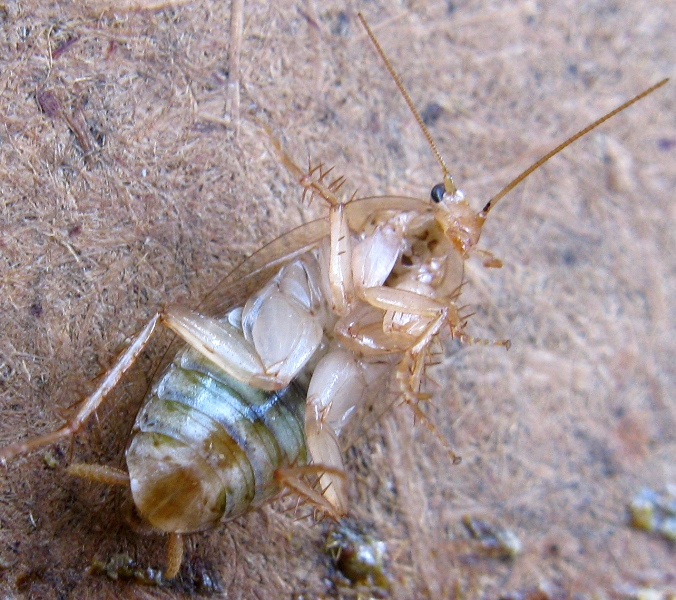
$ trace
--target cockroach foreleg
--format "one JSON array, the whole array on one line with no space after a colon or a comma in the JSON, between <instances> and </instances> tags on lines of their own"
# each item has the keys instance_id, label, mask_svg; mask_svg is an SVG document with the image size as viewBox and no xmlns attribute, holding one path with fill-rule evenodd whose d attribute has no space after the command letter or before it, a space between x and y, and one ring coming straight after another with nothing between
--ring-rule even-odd
<instances>
[{"instance_id":1,"label":"cockroach foreleg","mask_svg":"<svg viewBox=\"0 0 676 600\"><path fill-rule=\"evenodd\" d=\"M399 385L399 390L403 400L414 414L414 418L421 422L437 439L450 456L453 464L457 464L461 461L460 457L437 430L427 416L418 405L420 401L427 398L426 394L421 393L422 379L425 373L430 347L438 335L444 324L450 321L452 329L458 324L452 322L453 318L449 319L449 314L456 316L455 312L444 309L431 321L417 341L403 356L396 369L396 379Z\"/></svg>"},{"instance_id":2,"label":"cockroach foreleg","mask_svg":"<svg viewBox=\"0 0 676 600\"><path fill-rule=\"evenodd\" d=\"M424 317L436 317L442 313L446 307L442 302L430 297L406 290L383 286L367 288L363 292L363 299L372 306L388 311L397 312Z\"/></svg>"},{"instance_id":3,"label":"cockroach foreleg","mask_svg":"<svg viewBox=\"0 0 676 600\"><path fill-rule=\"evenodd\" d=\"M448 312L445 308L428 324L425 330L416 342L404 355L397 368L396 378L399 383L401 392L406 402L410 405L417 404L419 397L425 365L426 354L431 344L447 320Z\"/></svg>"},{"instance_id":4,"label":"cockroach foreleg","mask_svg":"<svg viewBox=\"0 0 676 600\"><path fill-rule=\"evenodd\" d=\"M460 330L454 330L452 333L453 337L465 344L470 345L497 346L502 346L508 350L511 348L511 340L507 339L494 340L474 337L467 334Z\"/></svg>"},{"instance_id":5,"label":"cockroach foreleg","mask_svg":"<svg viewBox=\"0 0 676 600\"><path fill-rule=\"evenodd\" d=\"M159 313L153 317L137 335L129 346L120 356L115 364L105 375L97 388L90 396L85 399L76 414L61 428L53 432L8 445L0 450L0 460L3 464L18 455L29 452L43 446L73 435L79 432L89 418L94 413L111 390L134 363L147 344L161 318Z\"/></svg>"}]
</instances>

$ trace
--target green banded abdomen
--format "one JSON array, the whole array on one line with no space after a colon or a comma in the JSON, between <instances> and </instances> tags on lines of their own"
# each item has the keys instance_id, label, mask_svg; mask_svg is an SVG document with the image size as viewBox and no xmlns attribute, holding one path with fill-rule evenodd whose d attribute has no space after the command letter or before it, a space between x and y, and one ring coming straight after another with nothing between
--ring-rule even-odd
<instances>
[{"instance_id":1,"label":"green banded abdomen","mask_svg":"<svg viewBox=\"0 0 676 600\"><path fill-rule=\"evenodd\" d=\"M212 527L220 520L234 518L273 496L279 491L274 475L277 469L307 463L304 424L306 391L296 382L277 392L266 392L236 381L196 351L188 348L179 353L151 390L136 420L126 458L133 498L140 515L154 527L165 532L188 533Z\"/></svg>"}]
</instances>

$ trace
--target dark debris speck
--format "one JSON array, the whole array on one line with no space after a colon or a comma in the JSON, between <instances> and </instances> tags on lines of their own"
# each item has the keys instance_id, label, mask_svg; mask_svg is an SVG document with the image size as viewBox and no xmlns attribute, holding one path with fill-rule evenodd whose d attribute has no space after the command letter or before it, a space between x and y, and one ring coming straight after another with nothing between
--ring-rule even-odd
<instances>
[{"instance_id":1,"label":"dark debris speck","mask_svg":"<svg viewBox=\"0 0 676 600\"><path fill-rule=\"evenodd\" d=\"M431 102L425 107L421 113L421 117L425 125L429 127L433 126L437 122L444 112L444 108L436 102Z\"/></svg>"},{"instance_id":2,"label":"dark debris speck","mask_svg":"<svg viewBox=\"0 0 676 600\"><path fill-rule=\"evenodd\" d=\"M670 138L659 138L657 141L657 148L661 151L671 151L676 145L676 139Z\"/></svg>"}]
</instances>

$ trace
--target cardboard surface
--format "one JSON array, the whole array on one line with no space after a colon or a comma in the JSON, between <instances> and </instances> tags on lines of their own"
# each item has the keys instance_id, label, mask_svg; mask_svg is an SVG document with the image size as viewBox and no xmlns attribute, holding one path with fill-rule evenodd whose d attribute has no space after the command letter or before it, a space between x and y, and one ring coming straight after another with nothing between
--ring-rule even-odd
<instances>
[{"instance_id":1,"label":"cardboard surface","mask_svg":"<svg viewBox=\"0 0 676 600\"><path fill-rule=\"evenodd\" d=\"M1 225L0 441L51 430L159 306L179 302L194 306L230 269L258 247L322 210L300 207L300 189L278 161L251 111L269 123L297 162L322 161L347 178L346 193L426 196L441 174L421 134L360 28L355 13L362 9L419 107L458 184L478 208L513 177L566 137L672 71L674 15L667 2L557 2L464 2L246 2L233 44L230 3L95 3L60 7L32 1L0 3L0 163ZM505 261L501 271L469 263L462 301L475 311L467 330L477 337L512 339L512 349L450 346L445 363L433 374L440 385L435 403L426 408L433 424L464 458L455 468L438 442L404 410L390 412L347 453L355 516L387 543L393 598L493 598L545 586L552 598L581 593L627 598L639 587L673 591L674 545L627 526L626 504L641 487L675 484L674 323L674 86L672 82L553 159L501 202L484 229L483 245ZM270 507L191 539L186 558L193 574L169 589L157 589L85 574L92 561L127 551L143 565L163 565L163 539L138 535L126 525L118 492L71 479L62 472L71 452L75 460L118 465L141 397L164 346L158 341L78 440L16 459L1 476L0 589L6 598L188 597L207 573L215 575L228 598L354 597L355 591L332 588L322 529ZM511 562L493 559L468 538L460 519L467 513L513 530L523 542L524 553ZM239 97L236 101L231 52L239 46Z\"/></svg>"}]
</instances>

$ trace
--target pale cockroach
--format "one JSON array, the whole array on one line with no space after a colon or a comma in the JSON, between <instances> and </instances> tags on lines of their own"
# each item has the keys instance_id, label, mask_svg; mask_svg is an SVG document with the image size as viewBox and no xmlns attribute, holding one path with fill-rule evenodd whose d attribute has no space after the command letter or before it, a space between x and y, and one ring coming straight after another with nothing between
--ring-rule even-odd
<instances>
[{"instance_id":1,"label":"pale cockroach","mask_svg":"<svg viewBox=\"0 0 676 600\"><path fill-rule=\"evenodd\" d=\"M271 138L283 162L297 177L305 195L325 201L329 207L329 217L303 225L267 245L225 278L196 311L174 306L158 311L135 337L69 421L59 430L0 448L0 460L4 461L77 433L141 353L160 324L187 343L155 381L137 417L126 452L127 471L100 465L72 464L69 473L102 483L129 486L139 516L157 531L168 534L166 577L176 576L183 558L182 536L213 527L221 521L233 519L288 488L331 517L338 518L347 513L347 492L339 439L340 431L371 390L372 384L388 377L398 398L424 419L418 403L428 397L424 387L426 368L445 336L467 343L485 343L470 336L457 301L462 290L464 261L475 255L488 267L501 266L491 253L477 247L485 220L499 200L542 164L571 143L664 84L666 79L625 103L566 140L518 176L476 213L456 186L420 116L363 18L362 22L420 126L442 170L443 181L431 189L431 200L389 196L345 200L337 195L344 182L319 165L301 170ZM306 474L319 475L317 487L306 483Z\"/></svg>"}]
</instances>

